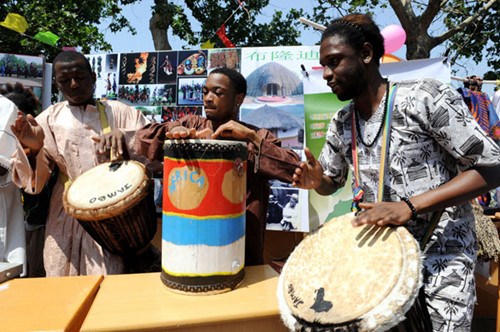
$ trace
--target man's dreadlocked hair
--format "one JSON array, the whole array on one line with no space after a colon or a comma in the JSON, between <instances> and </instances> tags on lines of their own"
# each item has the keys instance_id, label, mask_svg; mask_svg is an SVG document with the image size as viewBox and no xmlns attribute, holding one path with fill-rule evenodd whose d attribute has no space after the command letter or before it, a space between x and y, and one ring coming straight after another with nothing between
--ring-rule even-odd
<instances>
[{"instance_id":1,"label":"man's dreadlocked hair","mask_svg":"<svg viewBox=\"0 0 500 332\"><path fill-rule=\"evenodd\" d=\"M321 41L336 35L340 36L346 44L358 51L361 51L364 43L367 42L371 44L373 48L373 61L378 65L380 58L385 54L384 45L384 39L378 27L369 15L363 14L355 13L333 20L325 30L322 35Z\"/></svg>"}]
</instances>

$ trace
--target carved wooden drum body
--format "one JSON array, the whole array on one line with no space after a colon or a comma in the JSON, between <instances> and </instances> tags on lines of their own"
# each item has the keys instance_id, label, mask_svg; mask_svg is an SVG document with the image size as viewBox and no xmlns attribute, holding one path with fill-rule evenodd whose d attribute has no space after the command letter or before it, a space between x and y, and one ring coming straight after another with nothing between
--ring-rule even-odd
<instances>
[{"instance_id":1,"label":"carved wooden drum body","mask_svg":"<svg viewBox=\"0 0 500 332\"><path fill-rule=\"evenodd\" d=\"M244 269L247 152L246 143L233 141L211 140L171 140L164 143L164 178L162 240L162 269L161 278L164 284L173 291L195 295L203 295L221 293L236 288L244 279Z\"/></svg>"}]
</instances>

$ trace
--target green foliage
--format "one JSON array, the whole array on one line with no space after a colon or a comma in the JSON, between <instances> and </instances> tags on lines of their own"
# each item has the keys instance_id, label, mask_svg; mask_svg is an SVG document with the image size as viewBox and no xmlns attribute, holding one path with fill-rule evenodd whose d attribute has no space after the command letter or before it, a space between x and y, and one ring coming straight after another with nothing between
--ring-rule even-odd
<instances>
[{"instance_id":1,"label":"green foliage","mask_svg":"<svg viewBox=\"0 0 500 332\"><path fill-rule=\"evenodd\" d=\"M62 0L58 1L48 0L5 0L0 3L0 21L4 20L8 13L16 13L24 16L29 26L24 37L16 32L0 26L1 31L0 46L1 53L9 53L31 55L45 55L49 62L60 52L63 46L72 46L81 47L83 53L88 53L92 50L99 51L111 51L111 45L104 38L104 34L97 28L103 19L110 19L109 30L115 32L126 28L132 33L136 33L121 12L121 6L135 2L140 0ZM39 31L50 31L59 36L60 39L55 47L42 43L31 38Z\"/></svg>"},{"instance_id":2,"label":"green foliage","mask_svg":"<svg viewBox=\"0 0 500 332\"><path fill-rule=\"evenodd\" d=\"M209 40L215 43L214 47L219 48L225 47L216 34L217 30L225 23L227 36L237 47L256 46L298 45L300 34L297 28L299 17L303 15L302 9L293 9L285 15L282 11L276 11L268 23L257 23L256 21L269 4L269 0L258 0L246 1L243 8L239 7L238 1L232 0L186 0L184 6L173 4L166 1L171 20L170 26L174 34L187 42L185 48L196 47ZM186 15L186 9L190 12L195 21L189 22ZM159 10L162 5L158 3L162 1L155 1L155 10Z\"/></svg>"},{"instance_id":3,"label":"green foliage","mask_svg":"<svg viewBox=\"0 0 500 332\"><path fill-rule=\"evenodd\" d=\"M169 4L169 8L167 10L167 15L170 15L171 19L171 26L174 35L176 35L187 42L189 46L190 45L197 45L197 40L192 30L191 24L187 16L183 7L179 5Z\"/></svg>"},{"instance_id":4,"label":"green foliage","mask_svg":"<svg viewBox=\"0 0 500 332\"><path fill-rule=\"evenodd\" d=\"M391 15L398 17L407 34L407 45L407 59L416 59L430 56L431 50L440 45L450 48L449 56L452 61L470 57L478 64L485 55L491 68L500 68L500 35L497 22L500 0L497 1L489 11L459 31L443 38L439 35L446 32L438 27L454 28L471 16L479 12L486 1L463 0L416 2L396 0L314 0L313 13L304 13L302 9L293 9L287 13L276 11L269 23L257 23L257 18L262 17L263 10L269 5L269 0L258 0L246 1L244 8L238 8L238 0L185 0L183 6L174 4L167 0L156 0L155 4L169 7L167 17L171 17L171 22L165 26L165 38L167 38L166 29L171 26L173 34L186 41L186 48L196 47L208 40L215 42L215 47L225 47L216 35L217 29L226 21L226 30L228 37L237 47L260 46L297 45L300 36L298 18L302 16L325 26L334 18L356 12L371 14L377 22L377 16L385 15L392 10ZM186 12L190 13L194 19L189 23Z\"/></svg>"},{"instance_id":5,"label":"green foliage","mask_svg":"<svg viewBox=\"0 0 500 332\"><path fill-rule=\"evenodd\" d=\"M500 5L500 1L497 0L489 10L464 27L461 31L457 31L444 40L440 39L440 34L447 32L438 28L443 26L450 30L455 28L472 16L479 12L486 3L496 0L483 1L469 0L453 0L447 1L431 0L424 2L393 0L386 1L376 0L317 0L312 14L307 14L306 18L325 26L334 18L355 12L377 14L379 19L382 15L387 15L387 11L392 9L391 15L396 15L408 36L414 38L407 38L407 43L410 39L419 45L407 45L407 59L417 59L429 54L432 49L440 45L447 46L450 58L458 63L462 59L471 59L478 64L486 57L489 67L500 70L500 34L498 21ZM434 12L427 9L431 6L438 9ZM411 53L411 50L420 50L419 52ZM373 15L373 16L377 23L377 15ZM429 16L424 19L424 14Z\"/></svg>"},{"instance_id":6,"label":"green foliage","mask_svg":"<svg viewBox=\"0 0 500 332\"><path fill-rule=\"evenodd\" d=\"M498 79L500 76L500 70L495 71L491 71L491 70L483 74L483 80L498 80ZM497 86L498 88L498 83Z\"/></svg>"},{"instance_id":7,"label":"green foliage","mask_svg":"<svg viewBox=\"0 0 500 332\"><path fill-rule=\"evenodd\" d=\"M195 48L209 40L215 43L215 47L225 47L216 35L216 31L225 22L227 36L237 47L264 46L297 45L300 35L298 19L302 16L320 24L326 25L334 18L353 12L357 12L386 15L387 11L392 9L411 38L406 38L420 45L407 45L407 50L424 49L429 52L407 54L407 59L414 59L425 56L438 45L443 45L449 48L452 61L469 58L478 63L486 56L489 66L495 70L500 69L500 36L497 19L499 16L500 0L496 1L489 11L459 31L441 40L437 34L446 32L436 28L443 27L453 29L466 20L469 16L479 12L486 2L471 0L451 0L446 2L433 0L424 3L408 2L403 6L400 0L314 0L313 13L304 13L302 9L293 9L288 12L275 11L269 22L261 23L264 11L269 8L269 0L244 1L244 6L240 8L238 0L187 0L183 1L155 0L151 10L153 15L157 14L162 18L155 23L165 32L163 36L167 39L167 30L171 29L172 33L186 42L185 48ZM50 31L61 37L55 48L1 27L0 50L5 53L18 53L32 55L45 55L50 62L63 46L79 46L85 54L94 51L111 52L111 47L98 27L103 20L111 22L108 27L110 31L115 32L123 29L136 33L128 21L122 14L122 7L141 0L5 0L0 2L0 20L4 19L8 13L17 13L25 17L29 25L26 35L32 36L41 31ZM430 27L423 18L423 13L432 5L439 9L429 19Z\"/></svg>"},{"instance_id":8,"label":"green foliage","mask_svg":"<svg viewBox=\"0 0 500 332\"><path fill-rule=\"evenodd\" d=\"M498 0L487 13L465 27L465 29L450 38L450 46L455 52L455 58L459 58L464 57L472 59L477 63L481 61L485 54L489 67L500 70L500 32L498 19L500 14L500 3ZM449 15L444 19L445 24L448 28L452 28L458 24L471 13L476 13L485 3L478 1L467 1L462 3L460 7L446 8L445 10L450 13L456 13L459 15Z\"/></svg>"}]
</instances>

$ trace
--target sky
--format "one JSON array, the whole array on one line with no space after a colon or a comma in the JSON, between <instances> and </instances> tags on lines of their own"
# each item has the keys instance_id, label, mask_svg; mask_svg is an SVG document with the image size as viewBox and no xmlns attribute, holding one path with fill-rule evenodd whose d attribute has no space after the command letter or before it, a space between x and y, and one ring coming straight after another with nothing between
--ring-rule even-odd
<instances>
[{"instance_id":1,"label":"sky","mask_svg":"<svg viewBox=\"0 0 500 332\"><path fill-rule=\"evenodd\" d=\"M149 30L149 21L151 14L151 7L154 3L154 0L143 0L138 4L123 6L123 14L130 21L132 26L137 30L137 34L133 35L128 32L111 33L106 27L109 22L104 21L100 27L102 32L104 32L106 40L112 45L114 53L120 53L146 51L154 51L154 46L151 34ZM270 4L261 17L262 22L269 22L275 10L280 10L287 12L291 7L300 8L312 13L313 0L292 1L290 0L271 0ZM476 64L471 60L461 61L462 66L455 66L450 69L458 71L455 76L462 77L473 75L483 76L485 72L490 70L487 65L485 59L481 64ZM381 29L392 24L400 25L399 21L392 10L386 10L383 14L375 17L375 20ZM320 40L321 34L319 31L311 29L301 29L302 34L299 40L303 45L313 45ZM173 50L179 50L186 44L181 39L170 34L169 41ZM391 54L400 58L405 59L406 55L406 47L404 46ZM444 47L437 47L431 51L431 57L441 57L444 52ZM483 84L483 91L492 96L494 85ZM452 81L453 86L458 87L463 84L458 81ZM304 27L303 23L297 21L297 27ZM172 2L183 3L183 1L178 0ZM194 29L199 28L199 26L193 25ZM227 18L220 18L222 22Z\"/></svg>"}]
</instances>

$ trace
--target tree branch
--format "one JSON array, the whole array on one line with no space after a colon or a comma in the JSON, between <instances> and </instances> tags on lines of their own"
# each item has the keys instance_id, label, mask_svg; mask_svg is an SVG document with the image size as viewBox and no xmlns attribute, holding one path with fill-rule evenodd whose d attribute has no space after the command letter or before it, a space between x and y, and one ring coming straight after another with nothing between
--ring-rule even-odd
<instances>
[{"instance_id":1,"label":"tree branch","mask_svg":"<svg viewBox=\"0 0 500 332\"><path fill-rule=\"evenodd\" d=\"M442 7L441 6L447 2L445 1L441 2L441 0L429 0L428 5L425 10L421 16L421 21L420 19L421 25L423 30L427 31L432 22L436 16L440 11Z\"/></svg>"},{"instance_id":2,"label":"tree branch","mask_svg":"<svg viewBox=\"0 0 500 332\"><path fill-rule=\"evenodd\" d=\"M484 14L499 0L489 0L477 13L467 18L461 23L457 25L453 28L449 30L438 36L432 38L432 45L435 46L440 44L450 38L455 34L462 30Z\"/></svg>"},{"instance_id":3,"label":"tree branch","mask_svg":"<svg viewBox=\"0 0 500 332\"><path fill-rule=\"evenodd\" d=\"M389 2L400 22L402 26L406 31L410 31L416 24L417 18L415 14L411 5L411 0L389 0Z\"/></svg>"},{"instance_id":4,"label":"tree branch","mask_svg":"<svg viewBox=\"0 0 500 332\"><path fill-rule=\"evenodd\" d=\"M154 0L155 5L152 8L153 12L149 22L149 28L152 35L153 42L156 50L171 50L171 46L168 39L168 35L167 31L171 21L171 15L169 15L169 5L170 5L168 0Z\"/></svg>"}]
</instances>

